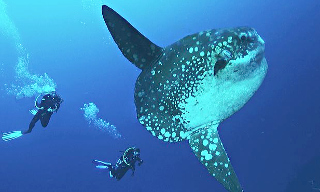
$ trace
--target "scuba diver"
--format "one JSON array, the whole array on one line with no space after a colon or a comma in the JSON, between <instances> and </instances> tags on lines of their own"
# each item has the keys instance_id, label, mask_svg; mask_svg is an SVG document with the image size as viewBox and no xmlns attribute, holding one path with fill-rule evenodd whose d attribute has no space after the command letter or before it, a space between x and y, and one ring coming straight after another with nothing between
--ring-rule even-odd
<instances>
[{"instance_id":1,"label":"scuba diver","mask_svg":"<svg viewBox=\"0 0 320 192\"><path fill-rule=\"evenodd\" d=\"M58 111L63 100L55 91L52 92L43 96L41 101L39 104L37 101L40 95L36 98L35 103L35 107L38 109L29 111L34 114L34 116L29 125L29 126L28 130L24 131L15 131L4 133L3 132L2 139L5 141L9 141L17 138L20 137L25 134L31 133L31 132L34 127L36 123L36 122L40 120L42 126L45 127L47 126L51 117L53 113Z\"/></svg>"},{"instance_id":2,"label":"scuba diver","mask_svg":"<svg viewBox=\"0 0 320 192\"><path fill-rule=\"evenodd\" d=\"M134 175L135 169L135 163L138 162L138 166L140 166L143 162L143 161L140 157L140 149L135 147L131 147L127 149L126 149L115 165L113 165L110 163L105 162L97 160L93 160L92 163L95 164L96 168L103 169L108 169L109 171L110 177L113 177L119 181L126 173L130 168L132 171L132 176Z\"/></svg>"}]
</instances>

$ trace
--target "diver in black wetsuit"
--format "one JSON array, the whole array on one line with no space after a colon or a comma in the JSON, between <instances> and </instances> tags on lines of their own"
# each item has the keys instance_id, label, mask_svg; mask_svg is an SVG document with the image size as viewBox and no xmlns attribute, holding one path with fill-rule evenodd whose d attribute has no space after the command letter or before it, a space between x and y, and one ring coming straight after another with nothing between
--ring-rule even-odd
<instances>
[{"instance_id":1,"label":"diver in black wetsuit","mask_svg":"<svg viewBox=\"0 0 320 192\"><path fill-rule=\"evenodd\" d=\"M35 105L35 106L38 110L31 121L29 125L29 129L26 131L14 131L2 133L2 140L6 141L10 141L20 137L25 134L27 134L31 132L34 127L36 122L39 120L41 121L41 125L45 128L48 124L50 119L53 112L57 112L60 107L60 106L63 101L63 100L55 91L48 94L44 95L39 105L36 100Z\"/></svg>"},{"instance_id":2,"label":"diver in black wetsuit","mask_svg":"<svg viewBox=\"0 0 320 192\"><path fill-rule=\"evenodd\" d=\"M135 163L138 162L138 166L140 166L143 162L143 161L140 157L140 149L135 147L131 147L127 149L126 149L123 154L119 159L115 165L113 165L110 163L105 162L97 160L93 160L92 162L96 165L96 168L104 169L108 169L110 174L110 177L113 177L119 181L126 173L130 168L132 171L132 176L134 175L135 169Z\"/></svg>"},{"instance_id":3,"label":"diver in black wetsuit","mask_svg":"<svg viewBox=\"0 0 320 192\"><path fill-rule=\"evenodd\" d=\"M27 131L23 132L23 134L27 134L31 132L35 125L38 120L40 120L43 127L46 127L48 124L52 114L58 111L63 100L56 92L52 92L43 96L41 101L39 105L36 100L35 107L39 108L38 109L37 113L34 116L29 125L29 129Z\"/></svg>"}]
</instances>

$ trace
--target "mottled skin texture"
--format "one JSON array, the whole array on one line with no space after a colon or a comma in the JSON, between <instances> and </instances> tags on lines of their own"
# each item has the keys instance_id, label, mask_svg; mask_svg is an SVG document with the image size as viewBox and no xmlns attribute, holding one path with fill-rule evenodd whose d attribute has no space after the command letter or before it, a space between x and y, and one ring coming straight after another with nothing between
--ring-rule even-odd
<instances>
[{"instance_id":1,"label":"mottled skin texture","mask_svg":"<svg viewBox=\"0 0 320 192\"><path fill-rule=\"evenodd\" d=\"M135 101L137 108L137 115L141 122L145 122L150 116L151 122L145 125L150 127L156 136L162 135L165 141L178 141L184 139L180 135L180 131L186 132L190 130L185 125L189 124L187 119L181 119L181 114L183 110L178 105L190 96L194 96L203 80L205 76L212 76L212 78L219 78L219 74L225 69L220 69L214 76L214 69L217 62L225 57L221 54L222 50L227 50L232 53L233 57L228 60L233 60L248 54L247 51L256 49L261 44L253 43L251 45L245 40L241 40L241 35L244 35L251 31L252 34L256 34L254 30L246 27L241 28L214 30L206 31L188 36L169 46L164 49L162 57L148 68L142 71L137 80L135 91ZM161 132L161 128L175 134L167 137ZM230 114L218 119L209 119L207 123L214 121L221 121L232 114ZM228 43L229 37L233 38Z\"/></svg>"},{"instance_id":2,"label":"mottled skin texture","mask_svg":"<svg viewBox=\"0 0 320 192\"><path fill-rule=\"evenodd\" d=\"M115 41L122 52L132 63L142 70L136 82L134 95L137 113L137 117L142 125L155 136L163 141L176 142L189 139L190 145L195 154L213 176L228 190L234 192L242 191L241 187L219 137L217 128L220 123L241 108L251 97L261 84L267 72L267 65L264 55L264 42L253 28L243 27L205 31L188 36L164 48L159 47L151 42L129 24L126 20L109 8L104 5L103 14L106 23Z\"/></svg>"}]
</instances>

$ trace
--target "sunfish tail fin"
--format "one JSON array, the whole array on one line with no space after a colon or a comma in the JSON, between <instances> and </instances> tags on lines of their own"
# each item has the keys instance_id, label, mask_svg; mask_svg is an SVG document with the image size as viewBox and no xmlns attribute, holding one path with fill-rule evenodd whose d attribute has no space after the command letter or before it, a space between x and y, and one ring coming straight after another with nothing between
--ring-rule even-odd
<instances>
[{"instance_id":1,"label":"sunfish tail fin","mask_svg":"<svg viewBox=\"0 0 320 192\"><path fill-rule=\"evenodd\" d=\"M210 174L216 178L228 191L233 192L241 192L243 191L236 175L231 164L219 137L217 129L217 125L212 125L212 127L201 131L190 136L189 144L196 155L202 164L206 167Z\"/></svg>"},{"instance_id":2,"label":"sunfish tail fin","mask_svg":"<svg viewBox=\"0 0 320 192\"><path fill-rule=\"evenodd\" d=\"M102 14L105 22L114 40L118 46L124 56L137 67L143 70L147 66L154 62L162 55L163 49L150 41L150 40L143 35L136 29L126 20L111 8L103 4L102 9Z\"/></svg>"}]
</instances>

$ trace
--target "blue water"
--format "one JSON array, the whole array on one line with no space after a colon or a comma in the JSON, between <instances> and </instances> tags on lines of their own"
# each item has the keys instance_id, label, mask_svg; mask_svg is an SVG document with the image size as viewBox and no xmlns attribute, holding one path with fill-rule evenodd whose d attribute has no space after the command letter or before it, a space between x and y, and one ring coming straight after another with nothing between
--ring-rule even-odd
<instances>
[{"instance_id":1,"label":"blue water","mask_svg":"<svg viewBox=\"0 0 320 192\"><path fill-rule=\"evenodd\" d=\"M16 29L0 27L0 131L26 130L32 117L29 111L33 106L37 91L30 96L18 96L7 92L11 85L26 86L31 79L17 80L15 68L19 57L28 55L28 71L34 75L47 75L55 84L64 101L58 113L52 116L49 126L43 129L38 122L32 133L10 142L0 142L0 192L102 192L111 191L160 192L227 191L207 171L197 159L186 142L172 144L161 141L154 137L140 125L136 118L133 96L135 80L141 71L124 58L112 39L101 16L101 5L106 4L113 8L128 20L147 37L160 46L166 46L189 34L208 29L241 26L253 26L266 42L266 56L269 66L268 73L261 87L251 100L238 112L220 125L219 130L221 138L242 186L246 192L316 192L320 185L320 74L319 62L320 42L320 1L316 0L304 1L300 0L286 1L265 0L223 1L201 0L203 1L176 0L92 1L88 0L50 1L29 0L25 1L0 0L6 4L6 13L9 19L0 16L0 26L8 26L5 22L13 24ZM129 172L119 183L109 178L108 173L96 170L90 161L95 158L106 161L115 162L120 155L119 151L133 145L140 147L144 164L137 168L134 178ZM121 137L117 138L88 124L81 107L90 102L94 102L99 109L97 117L115 126ZM17 53L17 41L23 45L25 53Z\"/></svg>"}]
</instances>

